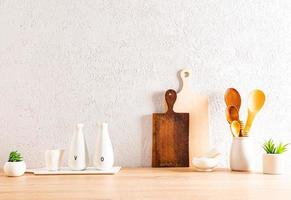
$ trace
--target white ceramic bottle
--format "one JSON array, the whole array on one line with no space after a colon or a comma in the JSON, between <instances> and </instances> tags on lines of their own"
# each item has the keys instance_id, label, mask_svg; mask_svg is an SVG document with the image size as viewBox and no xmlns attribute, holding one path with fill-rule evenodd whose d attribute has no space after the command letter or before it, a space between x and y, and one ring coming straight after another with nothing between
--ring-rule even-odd
<instances>
[{"instance_id":1,"label":"white ceramic bottle","mask_svg":"<svg viewBox=\"0 0 291 200\"><path fill-rule=\"evenodd\" d=\"M97 123L97 130L98 130L97 134L96 147L94 157L94 164L97 169L104 170L113 167L114 161L114 157L112 145L109 135L108 130L108 124L106 123Z\"/></svg>"},{"instance_id":2,"label":"white ceramic bottle","mask_svg":"<svg viewBox=\"0 0 291 200\"><path fill-rule=\"evenodd\" d=\"M71 170L75 170L78 171L86 169L87 165L89 161L88 156L88 152L86 143L85 138L83 132L83 128L84 124L78 124L77 127L77 129L73 136L69 152L69 156L68 165Z\"/></svg>"}]
</instances>

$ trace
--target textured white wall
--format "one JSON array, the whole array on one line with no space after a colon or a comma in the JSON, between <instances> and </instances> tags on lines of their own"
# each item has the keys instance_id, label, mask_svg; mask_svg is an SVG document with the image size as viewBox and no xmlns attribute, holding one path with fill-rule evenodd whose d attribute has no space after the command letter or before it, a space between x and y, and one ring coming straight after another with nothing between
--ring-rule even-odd
<instances>
[{"instance_id":1,"label":"textured white wall","mask_svg":"<svg viewBox=\"0 0 291 200\"><path fill-rule=\"evenodd\" d=\"M44 165L43 153L46 149L57 148L67 148L76 123L85 122L85 132L89 147L92 153L96 132L95 121L107 121L110 125L110 131L115 153L117 165L128 166L151 165L151 113L162 111L163 92L169 88L179 89L177 71L184 67L192 68L194 73L192 83L193 89L209 95L211 118L210 127L212 144L218 147L224 153L220 165L226 166L231 138L224 115L223 93L227 87L233 86L239 90L243 98L242 116L246 114L246 97L252 88L261 88L267 93L266 105L256 119L252 131L258 146L265 139L270 137L291 142L291 68L291 2L287 0L276 1L266 0L239 1L235 0L190 0L176 1L162 0L156 1L148 0L98 1L92 0L78 1L36 0L24 1L0 0L0 165L6 161L9 151L16 149L22 152L29 167Z\"/></svg>"}]
</instances>

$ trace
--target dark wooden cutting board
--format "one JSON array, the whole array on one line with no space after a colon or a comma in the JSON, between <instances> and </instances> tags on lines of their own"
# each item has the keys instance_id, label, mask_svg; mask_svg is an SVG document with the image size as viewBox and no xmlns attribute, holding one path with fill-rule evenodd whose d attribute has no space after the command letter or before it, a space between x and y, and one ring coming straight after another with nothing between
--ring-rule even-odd
<instances>
[{"instance_id":1,"label":"dark wooden cutting board","mask_svg":"<svg viewBox=\"0 0 291 200\"><path fill-rule=\"evenodd\" d=\"M166 92L165 97L168 107L167 113L153 113L153 135L152 158L152 167L189 167L189 113L176 113L173 111L173 107L176 100L177 96L176 92L171 89Z\"/></svg>"}]
</instances>

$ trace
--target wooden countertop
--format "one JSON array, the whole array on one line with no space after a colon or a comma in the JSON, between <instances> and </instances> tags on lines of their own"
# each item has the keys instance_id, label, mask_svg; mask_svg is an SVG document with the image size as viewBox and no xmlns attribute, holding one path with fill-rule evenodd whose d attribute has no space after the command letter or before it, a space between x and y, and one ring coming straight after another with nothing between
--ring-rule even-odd
<instances>
[{"instance_id":1,"label":"wooden countertop","mask_svg":"<svg viewBox=\"0 0 291 200\"><path fill-rule=\"evenodd\" d=\"M125 168L115 175L48 175L44 176L28 174L18 178L6 177L1 172L0 177L0 199L6 200L11 199L35 199L39 200L44 199L101 199L168 199L215 200L227 200L256 199L291 199L291 175L266 175L259 173L249 173L231 172L227 170L218 170L214 172L194 172L188 168Z\"/></svg>"}]
</instances>

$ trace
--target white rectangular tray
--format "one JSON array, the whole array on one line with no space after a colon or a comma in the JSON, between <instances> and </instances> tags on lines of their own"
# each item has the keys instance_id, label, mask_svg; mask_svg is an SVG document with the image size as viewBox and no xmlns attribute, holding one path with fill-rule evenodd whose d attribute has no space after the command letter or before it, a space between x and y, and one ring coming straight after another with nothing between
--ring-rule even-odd
<instances>
[{"instance_id":1,"label":"white rectangular tray","mask_svg":"<svg viewBox=\"0 0 291 200\"><path fill-rule=\"evenodd\" d=\"M45 168L29 169L26 170L26 172L35 174L36 175L85 175L89 174L94 175L99 175L114 174L118 173L120 171L121 167L113 167L109 169L105 170L99 170L93 167L89 167L86 169L82 171L74 171L67 167L63 167L58 171L50 171Z\"/></svg>"}]
</instances>

